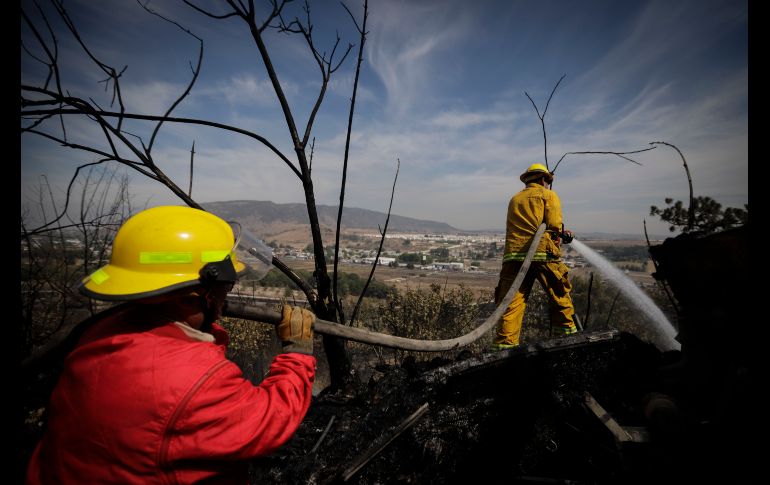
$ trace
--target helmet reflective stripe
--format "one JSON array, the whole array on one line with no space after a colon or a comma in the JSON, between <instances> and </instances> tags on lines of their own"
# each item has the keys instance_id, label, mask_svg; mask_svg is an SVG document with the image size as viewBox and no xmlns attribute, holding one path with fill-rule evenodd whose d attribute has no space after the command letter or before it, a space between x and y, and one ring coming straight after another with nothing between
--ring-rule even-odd
<instances>
[{"instance_id":1,"label":"helmet reflective stripe","mask_svg":"<svg viewBox=\"0 0 770 485\"><path fill-rule=\"evenodd\" d=\"M110 277L106 272L101 269L99 269L90 275L90 281L98 285L100 285L104 282Z\"/></svg>"},{"instance_id":2,"label":"helmet reflective stripe","mask_svg":"<svg viewBox=\"0 0 770 485\"><path fill-rule=\"evenodd\" d=\"M201 262L207 263L208 262L215 262L222 261L229 255L233 260L235 254L233 250L227 251L216 250L212 251L201 251Z\"/></svg>"},{"instance_id":3,"label":"helmet reflective stripe","mask_svg":"<svg viewBox=\"0 0 770 485\"><path fill-rule=\"evenodd\" d=\"M139 259L140 264L183 264L192 263L193 259L191 252L140 252Z\"/></svg>"},{"instance_id":4,"label":"helmet reflective stripe","mask_svg":"<svg viewBox=\"0 0 770 485\"><path fill-rule=\"evenodd\" d=\"M140 264L185 264L193 262L193 252L140 252ZM213 251L202 251L200 260L204 263L211 262L216 262L224 260L229 255L231 255L232 251L215 250Z\"/></svg>"}]
</instances>

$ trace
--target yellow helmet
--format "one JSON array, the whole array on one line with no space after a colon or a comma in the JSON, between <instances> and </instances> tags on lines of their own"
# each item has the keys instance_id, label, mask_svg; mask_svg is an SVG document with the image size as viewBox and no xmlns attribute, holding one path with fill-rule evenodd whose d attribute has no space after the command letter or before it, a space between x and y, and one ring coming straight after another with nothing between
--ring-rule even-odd
<instances>
[{"instance_id":1,"label":"yellow helmet","mask_svg":"<svg viewBox=\"0 0 770 485\"><path fill-rule=\"evenodd\" d=\"M538 178L544 174L548 183L551 183L553 180L553 175L544 164L536 163L529 166L525 172L520 175L520 179L523 183L527 183L532 180Z\"/></svg>"},{"instance_id":2,"label":"yellow helmet","mask_svg":"<svg viewBox=\"0 0 770 485\"><path fill-rule=\"evenodd\" d=\"M237 258L235 251L236 242L232 227L219 217L202 210L179 206L161 206L142 211L128 219L118 231L114 240L109 263L83 279L79 288L82 294L96 299L112 301L131 300L164 294L179 289L214 282L234 283L238 274L246 268Z\"/></svg>"}]
</instances>

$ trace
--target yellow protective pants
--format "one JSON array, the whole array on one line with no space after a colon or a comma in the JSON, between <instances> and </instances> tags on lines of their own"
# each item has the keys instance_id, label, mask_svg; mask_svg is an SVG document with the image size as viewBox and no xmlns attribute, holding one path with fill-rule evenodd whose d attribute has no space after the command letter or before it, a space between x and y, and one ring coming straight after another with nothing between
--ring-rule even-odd
<instances>
[{"instance_id":1,"label":"yellow protective pants","mask_svg":"<svg viewBox=\"0 0 770 485\"><path fill-rule=\"evenodd\" d=\"M494 340L495 344L507 346L518 346L527 300L535 280L539 282L548 295L551 326L553 333L560 336L572 334L577 332L573 318L574 308L570 294L571 285L568 279L568 267L562 261L532 262L524 280L509 306L504 313ZM513 281L522 265L522 261L511 261L503 263L499 281L495 291L495 304L499 305L512 285Z\"/></svg>"}]
</instances>

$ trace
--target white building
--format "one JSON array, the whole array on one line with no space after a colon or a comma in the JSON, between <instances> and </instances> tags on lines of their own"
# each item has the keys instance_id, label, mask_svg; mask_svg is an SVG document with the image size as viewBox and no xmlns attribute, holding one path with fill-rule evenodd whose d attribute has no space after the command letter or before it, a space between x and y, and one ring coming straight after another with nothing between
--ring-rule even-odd
<instances>
[{"instance_id":1,"label":"white building","mask_svg":"<svg viewBox=\"0 0 770 485\"><path fill-rule=\"evenodd\" d=\"M390 257L382 257L382 256L378 258L378 265L388 265L396 262L396 258ZM374 257L366 257L361 259L361 263L362 262L366 264L370 264L374 263L375 259Z\"/></svg>"}]
</instances>

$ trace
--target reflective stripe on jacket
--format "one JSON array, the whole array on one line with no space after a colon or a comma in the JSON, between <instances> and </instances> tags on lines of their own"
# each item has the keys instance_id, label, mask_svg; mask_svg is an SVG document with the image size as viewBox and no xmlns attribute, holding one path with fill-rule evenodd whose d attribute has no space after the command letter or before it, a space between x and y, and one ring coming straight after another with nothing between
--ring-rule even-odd
<instances>
[{"instance_id":1,"label":"reflective stripe on jacket","mask_svg":"<svg viewBox=\"0 0 770 485\"><path fill-rule=\"evenodd\" d=\"M541 223L545 222L547 231L561 232L562 221L561 205L557 193L536 183L530 183L522 190L514 195L509 202L506 220L506 237L504 261L511 260L515 261L519 253L525 254L534 235ZM558 259L561 255L559 247L555 244L555 237L552 232L546 232L538 246L535 261L549 261ZM541 254L542 259L538 259L537 254ZM522 255L520 260L525 259Z\"/></svg>"},{"instance_id":2,"label":"reflective stripe on jacket","mask_svg":"<svg viewBox=\"0 0 770 485\"><path fill-rule=\"evenodd\" d=\"M523 261L526 257L527 252L513 252L504 254L503 258L503 262L516 261ZM532 261L538 261L542 262L559 260L559 257L545 252L536 252L533 257Z\"/></svg>"},{"instance_id":3,"label":"reflective stripe on jacket","mask_svg":"<svg viewBox=\"0 0 770 485\"><path fill-rule=\"evenodd\" d=\"M257 386L244 378L239 367L225 357L224 329L215 324L216 343L196 338L196 331L172 322L154 327L127 322L118 314L100 321L86 332L76 348L67 356L64 369L50 401L47 429L30 462L26 483L135 483L150 484L191 483L209 479L213 483L247 483L248 460L272 452L291 437L308 411L311 400L316 361L313 356L296 353L279 354L273 361L267 377Z\"/></svg>"}]
</instances>

